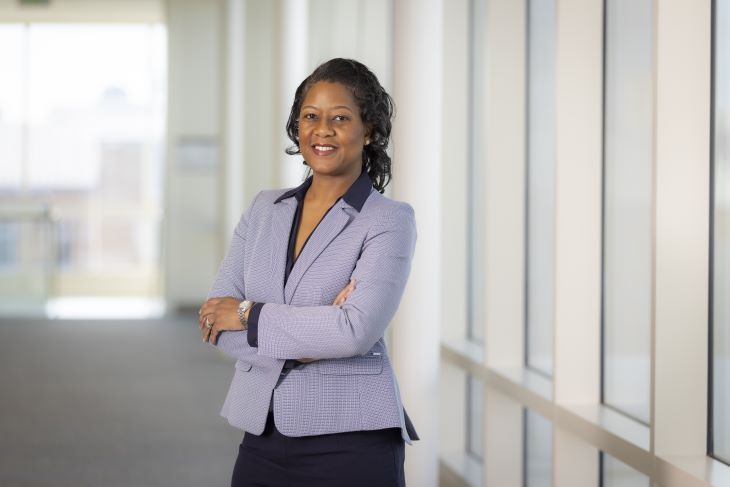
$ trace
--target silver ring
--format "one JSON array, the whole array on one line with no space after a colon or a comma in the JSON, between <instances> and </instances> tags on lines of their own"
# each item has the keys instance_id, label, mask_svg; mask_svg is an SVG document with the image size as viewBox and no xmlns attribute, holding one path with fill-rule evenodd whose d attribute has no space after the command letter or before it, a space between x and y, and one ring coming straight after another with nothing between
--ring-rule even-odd
<instances>
[{"instance_id":1,"label":"silver ring","mask_svg":"<svg viewBox=\"0 0 730 487\"><path fill-rule=\"evenodd\" d=\"M211 323L206 317L206 321L205 323L208 330L212 329L213 323Z\"/></svg>"}]
</instances>

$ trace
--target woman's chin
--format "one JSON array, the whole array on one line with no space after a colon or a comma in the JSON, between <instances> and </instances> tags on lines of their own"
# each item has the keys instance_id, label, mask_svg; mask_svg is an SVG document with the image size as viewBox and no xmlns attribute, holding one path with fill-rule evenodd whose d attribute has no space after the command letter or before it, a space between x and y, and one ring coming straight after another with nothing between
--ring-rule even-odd
<instances>
[{"instance_id":1,"label":"woman's chin","mask_svg":"<svg viewBox=\"0 0 730 487\"><path fill-rule=\"evenodd\" d=\"M308 164L314 174L322 176L328 176L333 177L340 176L344 176L348 174L347 168L330 164L315 163L313 164Z\"/></svg>"}]
</instances>

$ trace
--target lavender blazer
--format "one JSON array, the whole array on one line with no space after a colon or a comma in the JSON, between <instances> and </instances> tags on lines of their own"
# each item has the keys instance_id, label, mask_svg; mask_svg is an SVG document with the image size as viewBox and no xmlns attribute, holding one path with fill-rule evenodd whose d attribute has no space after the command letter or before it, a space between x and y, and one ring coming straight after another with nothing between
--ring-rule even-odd
<instances>
[{"instance_id":1,"label":"lavender blazer","mask_svg":"<svg viewBox=\"0 0 730 487\"><path fill-rule=\"evenodd\" d=\"M257 435L263 432L272 395L276 428L285 435L294 437L350 431L400 427L405 441L410 442L398 386L382 337L399 304L409 274L416 238L414 211L410 205L392 200L372 189L359 212L341 198L322 220L299 255L284 286L284 278L288 241L297 202L293 197L275 201L287 190L269 190L258 193L236 227L230 246L217 274L210 296L244 298L264 303L258 321L258 347L250 347L245 331L223 332L219 338L218 348L236 360L235 373L221 412L232 425ZM310 358L316 360L279 378L285 359ZM333 306L331 302L352 277L356 279L356 287L342 306Z\"/></svg>"}]
</instances>

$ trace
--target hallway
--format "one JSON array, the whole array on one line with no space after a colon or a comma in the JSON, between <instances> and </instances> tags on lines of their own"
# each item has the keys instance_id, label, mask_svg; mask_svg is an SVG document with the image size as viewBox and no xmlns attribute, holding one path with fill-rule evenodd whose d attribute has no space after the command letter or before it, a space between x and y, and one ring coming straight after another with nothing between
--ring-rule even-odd
<instances>
[{"instance_id":1,"label":"hallway","mask_svg":"<svg viewBox=\"0 0 730 487\"><path fill-rule=\"evenodd\" d=\"M413 207L417 238L406 289L384 333L402 401L421 439L406 449L406 480L409 487L730 487L730 0L0 0L0 441L0 487L91 486L228 486L242 433L218 415L235 368L229 359L202 342L194 321L244 213L262 191L299 187L315 159L300 151L298 122L309 116L296 101L297 86L318 66L333 58L352 58L367 65L396 104L383 146L392 158L384 196ZM244 266L236 298L258 300L255 277ZM308 274L323 286L305 291L315 298L340 285L327 270ZM359 116L331 119L365 124L367 103L353 97ZM293 350L268 354L282 360L312 356ZM294 303L288 326L311 312ZM264 260L245 257L269 274L274 252ZM380 332L385 322L373 319L363 330ZM281 340L262 338L257 354ZM275 222L285 242L289 219ZM277 329L258 324L257 339ZM363 169L374 168L364 143ZM278 292L270 304L294 302Z\"/></svg>"},{"instance_id":2,"label":"hallway","mask_svg":"<svg viewBox=\"0 0 730 487\"><path fill-rule=\"evenodd\" d=\"M150 321L95 321L0 320L0 363L3 371L0 380L0 486L22 487L102 485L119 487L228 485L241 434L218 415L233 371L232 363L199 341L193 315Z\"/></svg>"}]
</instances>

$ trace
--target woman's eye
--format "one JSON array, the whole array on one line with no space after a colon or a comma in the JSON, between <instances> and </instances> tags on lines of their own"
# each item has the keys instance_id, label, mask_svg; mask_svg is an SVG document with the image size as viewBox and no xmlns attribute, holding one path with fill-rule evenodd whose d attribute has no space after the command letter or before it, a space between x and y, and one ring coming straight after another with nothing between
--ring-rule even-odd
<instances>
[{"instance_id":1,"label":"woman's eye","mask_svg":"<svg viewBox=\"0 0 730 487\"><path fill-rule=\"evenodd\" d=\"M307 113L302 116L303 121L304 120L312 120L316 118L316 115L312 113Z\"/></svg>"},{"instance_id":2,"label":"woman's eye","mask_svg":"<svg viewBox=\"0 0 730 487\"><path fill-rule=\"evenodd\" d=\"M347 116L343 115L336 115L334 118L334 120L339 121L345 121L349 119Z\"/></svg>"}]
</instances>

